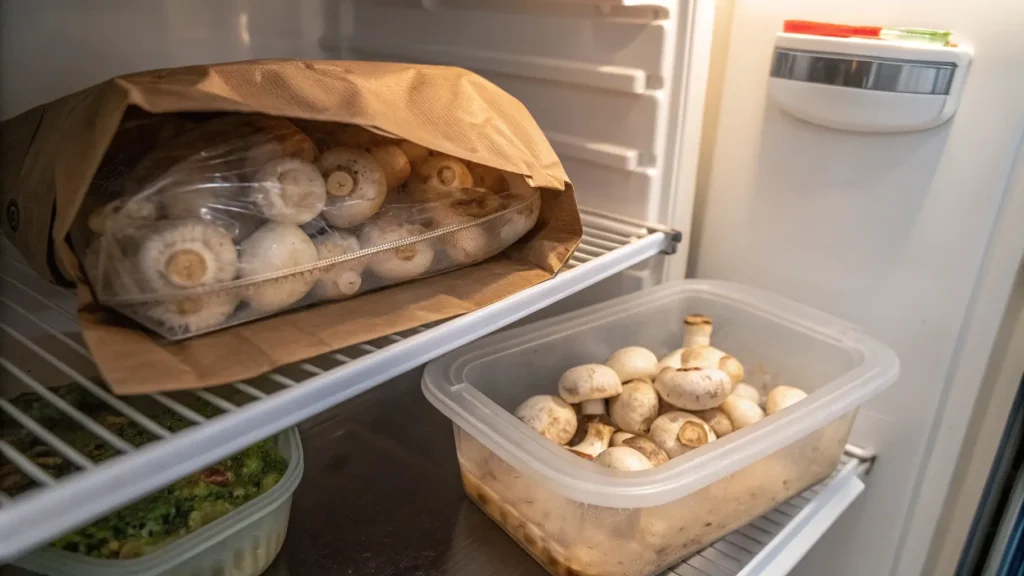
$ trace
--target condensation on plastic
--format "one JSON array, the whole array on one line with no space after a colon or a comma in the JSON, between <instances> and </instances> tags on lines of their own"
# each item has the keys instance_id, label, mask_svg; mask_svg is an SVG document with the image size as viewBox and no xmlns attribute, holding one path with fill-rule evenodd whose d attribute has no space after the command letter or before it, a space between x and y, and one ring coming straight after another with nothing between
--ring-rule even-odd
<instances>
[{"instance_id":1,"label":"condensation on plastic","mask_svg":"<svg viewBox=\"0 0 1024 576\"><path fill-rule=\"evenodd\" d=\"M292 428L277 435L276 440L278 449L289 462L287 471L272 489L228 514L181 539L141 558L129 560L107 560L94 558L48 547L42 548L16 561L16 565L49 576L258 576L270 566L282 547L288 527L292 497L303 475L303 457L298 431Z\"/></svg>"},{"instance_id":2,"label":"condensation on plastic","mask_svg":"<svg viewBox=\"0 0 1024 576\"><path fill-rule=\"evenodd\" d=\"M858 407L890 385L898 375L898 360L889 349L840 320L770 294L727 282L686 280L625 296L602 304L484 338L427 365L422 388L428 399L452 420L465 492L497 523L552 574L588 576L646 576L663 570L828 476L838 464ZM660 356L681 345L683 317L697 313L708 315L715 321L714 344L744 362L748 382L764 391L783 382L807 390L810 396L785 410L655 468L639 472L619 472L582 460L538 434L510 414L528 396L554 393L559 375L573 365L603 361L615 350L628 345L644 345Z\"/></svg>"},{"instance_id":3,"label":"condensation on plastic","mask_svg":"<svg viewBox=\"0 0 1024 576\"><path fill-rule=\"evenodd\" d=\"M99 302L120 311L168 339L186 338L303 306L349 297L397 283L436 274L485 260L508 247L534 227L540 211L540 194L521 176L467 162L351 125L296 121L302 129L286 119L255 115L228 114L210 118L193 115L148 118L122 124L95 179L72 232L73 245Z\"/></svg>"}]
</instances>

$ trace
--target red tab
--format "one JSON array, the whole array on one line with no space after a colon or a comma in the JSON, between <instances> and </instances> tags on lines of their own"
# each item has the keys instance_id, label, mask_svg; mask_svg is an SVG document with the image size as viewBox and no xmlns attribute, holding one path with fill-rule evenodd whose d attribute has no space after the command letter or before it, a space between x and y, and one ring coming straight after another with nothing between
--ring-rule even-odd
<instances>
[{"instance_id":1,"label":"red tab","mask_svg":"<svg viewBox=\"0 0 1024 576\"><path fill-rule=\"evenodd\" d=\"M799 34L848 38L853 37L880 38L882 27L874 26L857 26L798 20L785 20L784 25L784 32Z\"/></svg>"}]
</instances>

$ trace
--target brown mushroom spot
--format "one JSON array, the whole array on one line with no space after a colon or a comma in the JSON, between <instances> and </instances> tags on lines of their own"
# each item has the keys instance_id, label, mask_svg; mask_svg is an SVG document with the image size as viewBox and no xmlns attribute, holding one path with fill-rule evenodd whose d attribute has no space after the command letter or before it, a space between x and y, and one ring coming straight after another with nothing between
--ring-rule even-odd
<instances>
[{"instance_id":1,"label":"brown mushroom spot","mask_svg":"<svg viewBox=\"0 0 1024 576\"><path fill-rule=\"evenodd\" d=\"M407 245L395 249L395 255L397 259L404 261L410 261L414 259L417 255L417 248L412 245Z\"/></svg>"},{"instance_id":2,"label":"brown mushroom spot","mask_svg":"<svg viewBox=\"0 0 1024 576\"><path fill-rule=\"evenodd\" d=\"M199 479L207 483L223 487L228 485L231 481L231 474L222 468L217 466L213 466L202 471L199 475Z\"/></svg>"}]
</instances>

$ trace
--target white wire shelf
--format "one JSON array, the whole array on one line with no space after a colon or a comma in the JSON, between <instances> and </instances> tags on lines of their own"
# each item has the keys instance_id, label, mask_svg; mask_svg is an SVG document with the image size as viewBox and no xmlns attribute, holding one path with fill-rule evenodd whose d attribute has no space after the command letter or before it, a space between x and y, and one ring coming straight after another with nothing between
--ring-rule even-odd
<instances>
[{"instance_id":1,"label":"white wire shelf","mask_svg":"<svg viewBox=\"0 0 1024 576\"><path fill-rule=\"evenodd\" d=\"M674 252L680 233L591 210L583 210L585 234L579 249L564 269L553 278L485 308L433 326L422 327L350 347L283 368L251 380L203 390L120 398L106 392L77 330L74 295L39 279L4 241L0 256L0 414L42 443L71 470L56 475L0 438L0 564L269 436L477 338L494 331L657 254ZM85 455L7 400L26 390L37 393L50 409L102 440L105 446L96 459ZM140 446L127 441L76 409L49 389L63 385L71 386L115 417L131 423L150 441ZM14 495L3 491L3 471L12 472L15 468L31 481ZM166 425L168 414L177 425Z\"/></svg>"}]
</instances>

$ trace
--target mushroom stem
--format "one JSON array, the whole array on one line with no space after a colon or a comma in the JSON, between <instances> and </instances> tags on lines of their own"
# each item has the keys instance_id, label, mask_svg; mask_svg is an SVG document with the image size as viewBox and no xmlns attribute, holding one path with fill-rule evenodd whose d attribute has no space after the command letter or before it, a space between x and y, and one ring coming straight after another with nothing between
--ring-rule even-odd
<instances>
[{"instance_id":1,"label":"mushroom stem","mask_svg":"<svg viewBox=\"0 0 1024 576\"><path fill-rule=\"evenodd\" d=\"M682 422L678 435L680 443L691 448L696 448L704 445L708 443L709 439L708 427L706 423L693 421Z\"/></svg>"},{"instance_id":2,"label":"mushroom stem","mask_svg":"<svg viewBox=\"0 0 1024 576\"><path fill-rule=\"evenodd\" d=\"M582 415L601 415L607 413L605 399L598 398L600 399L591 399L580 402L580 410Z\"/></svg>"},{"instance_id":3,"label":"mushroom stem","mask_svg":"<svg viewBox=\"0 0 1024 576\"><path fill-rule=\"evenodd\" d=\"M592 421L587 424L586 436L579 444L569 447L571 450L589 455L595 457L609 447L611 436L615 432L615 428L599 421Z\"/></svg>"},{"instance_id":4,"label":"mushroom stem","mask_svg":"<svg viewBox=\"0 0 1024 576\"><path fill-rule=\"evenodd\" d=\"M327 189L327 193L333 196L341 197L348 196L354 189L355 182L351 174L344 170L340 170L335 172L330 173L326 180Z\"/></svg>"},{"instance_id":5,"label":"mushroom stem","mask_svg":"<svg viewBox=\"0 0 1024 576\"><path fill-rule=\"evenodd\" d=\"M709 317L701 315L688 315L684 321L684 329L683 348L695 346L710 346L710 339L713 328L712 320Z\"/></svg>"}]
</instances>

